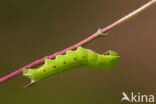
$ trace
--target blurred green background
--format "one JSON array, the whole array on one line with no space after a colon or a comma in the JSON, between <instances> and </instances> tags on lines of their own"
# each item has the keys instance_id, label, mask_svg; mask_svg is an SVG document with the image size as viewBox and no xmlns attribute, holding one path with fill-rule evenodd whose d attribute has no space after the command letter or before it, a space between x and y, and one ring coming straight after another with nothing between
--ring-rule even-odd
<instances>
[{"instance_id":1,"label":"blurred green background","mask_svg":"<svg viewBox=\"0 0 156 104\"><path fill-rule=\"evenodd\" d=\"M16 77L1 85L0 86L0 104L120 104L123 90L127 93L133 92L135 93L140 92L143 94L151 94L156 95L156 83L155 85L156 71L155 61L156 55L156 18L156 4L147 10L125 23L115 28L110 31L110 36L106 38L99 38L84 46L102 54L106 50L111 49L116 51L121 55L121 59L118 65L110 71L98 71L93 69L81 68L64 74L55 78L42 81L38 83L30 88L23 88L23 85L27 84L29 80L21 75ZM103 28L149 1L150 0L76 0L78 1L70 0L1 0L0 5L0 59L1 66L0 71L0 78L36 60L68 47L82 40L98 30L98 28Z\"/></svg>"}]
</instances>

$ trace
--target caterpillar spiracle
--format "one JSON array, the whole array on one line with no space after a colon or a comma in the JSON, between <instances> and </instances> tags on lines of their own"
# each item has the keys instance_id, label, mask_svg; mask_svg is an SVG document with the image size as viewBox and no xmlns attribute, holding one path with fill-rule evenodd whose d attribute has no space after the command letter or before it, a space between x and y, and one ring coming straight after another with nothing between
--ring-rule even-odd
<instances>
[{"instance_id":1,"label":"caterpillar spiracle","mask_svg":"<svg viewBox=\"0 0 156 104\"><path fill-rule=\"evenodd\" d=\"M36 69L26 69L23 71L23 75L31 79L31 84L35 82L37 82L44 79L55 76L73 69L81 67L88 67L99 70L108 70L114 67L118 62L120 58L120 57L116 52L112 51L108 51L103 54L98 54L93 51L84 48L79 46L76 50L67 50L65 55L57 55L55 59L45 59L45 63L40 67Z\"/></svg>"}]
</instances>

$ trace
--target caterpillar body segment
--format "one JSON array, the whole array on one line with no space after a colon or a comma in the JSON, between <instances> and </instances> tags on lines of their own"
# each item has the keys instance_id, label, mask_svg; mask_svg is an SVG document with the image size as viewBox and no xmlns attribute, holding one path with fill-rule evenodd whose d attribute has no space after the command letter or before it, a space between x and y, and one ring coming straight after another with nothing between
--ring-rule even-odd
<instances>
[{"instance_id":1,"label":"caterpillar body segment","mask_svg":"<svg viewBox=\"0 0 156 104\"><path fill-rule=\"evenodd\" d=\"M26 69L23 71L23 75L26 77L30 78L32 83L45 79L49 77L52 77L68 71L73 69L86 66L94 69L101 70L108 70L112 68L116 65L120 58L120 57L116 52L112 51L108 51L106 55L104 54L98 54L88 49L82 48L83 47L78 47L75 51L69 50L68 49L65 55L57 55L55 59L46 59L44 64L40 67L37 69Z\"/></svg>"}]
</instances>

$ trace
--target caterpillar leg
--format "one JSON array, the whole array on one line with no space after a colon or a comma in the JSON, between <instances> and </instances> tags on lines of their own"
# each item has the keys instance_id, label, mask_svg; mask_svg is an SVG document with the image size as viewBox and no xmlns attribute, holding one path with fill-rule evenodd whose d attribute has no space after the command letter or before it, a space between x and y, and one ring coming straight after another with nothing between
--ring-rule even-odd
<instances>
[{"instance_id":1,"label":"caterpillar leg","mask_svg":"<svg viewBox=\"0 0 156 104\"><path fill-rule=\"evenodd\" d=\"M23 87L26 88L30 87L36 83L32 81L33 82L31 82L28 84Z\"/></svg>"}]
</instances>

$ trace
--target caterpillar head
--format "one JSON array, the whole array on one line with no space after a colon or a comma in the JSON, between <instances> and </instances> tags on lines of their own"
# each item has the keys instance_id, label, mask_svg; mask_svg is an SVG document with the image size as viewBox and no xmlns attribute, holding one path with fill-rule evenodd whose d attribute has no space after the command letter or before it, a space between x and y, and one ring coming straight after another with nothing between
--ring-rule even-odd
<instances>
[{"instance_id":1,"label":"caterpillar head","mask_svg":"<svg viewBox=\"0 0 156 104\"><path fill-rule=\"evenodd\" d=\"M103 55L99 55L97 56L96 65L96 69L99 70L108 70L113 68L118 62L120 58L120 57L117 52L111 50L104 52L104 54Z\"/></svg>"},{"instance_id":2,"label":"caterpillar head","mask_svg":"<svg viewBox=\"0 0 156 104\"><path fill-rule=\"evenodd\" d=\"M106 55L111 56L119 56L117 52L111 50L107 50L109 51L104 52L104 55L108 56Z\"/></svg>"}]
</instances>

